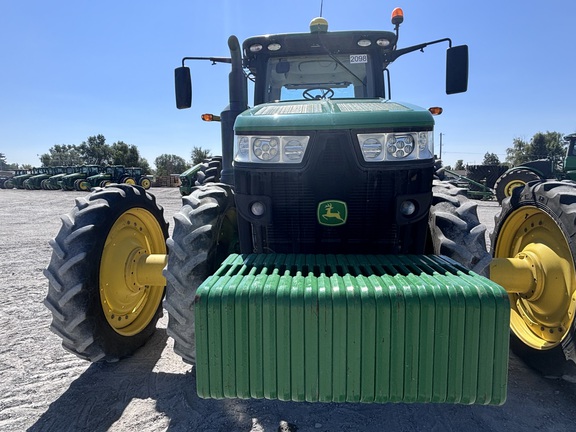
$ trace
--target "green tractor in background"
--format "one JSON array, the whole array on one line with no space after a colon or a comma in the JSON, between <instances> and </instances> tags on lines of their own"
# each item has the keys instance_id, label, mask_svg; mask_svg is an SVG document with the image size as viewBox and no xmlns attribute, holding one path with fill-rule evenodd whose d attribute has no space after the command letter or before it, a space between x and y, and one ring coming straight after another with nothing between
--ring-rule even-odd
<instances>
[{"instance_id":1,"label":"green tractor in background","mask_svg":"<svg viewBox=\"0 0 576 432\"><path fill-rule=\"evenodd\" d=\"M101 172L93 176L89 176L79 184L80 190L89 190L96 187L104 187L113 183L123 183L131 185L140 185L145 189L149 189L151 185L151 179L143 174L141 168L137 167L125 167L121 165L106 166Z\"/></svg>"},{"instance_id":2,"label":"green tractor in background","mask_svg":"<svg viewBox=\"0 0 576 432\"><path fill-rule=\"evenodd\" d=\"M128 176L134 180L136 184L142 186L146 190L150 188L152 184L152 176L144 173L142 167L127 167L125 170L127 176Z\"/></svg>"},{"instance_id":3,"label":"green tractor in background","mask_svg":"<svg viewBox=\"0 0 576 432\"><path fill-rule=\"evenodd\" d=\"M126 168L122 165L105 166L100 172L87 178L80 182L79 186L81 190L88 191L92 188L97 187L103 187L113 183L126 183L132 185L136 184L135 180L126 173Z\"/></svg>"},{"instance_id":4,"label":"green tractor in background","mask_svg":"<svg viewBox=\"0 0 576 432\"><path fill-rule=\"evenodd\" d=\"M65 172L65 167L41 167L36 169L37 173L24 181L24 188L32 190L46 189L45 185L47 180L48 179L53 176Z\"/></svg>"},{"instance_id":5,"label":"green tractor in background","mask_svg":"<svg viewBox=\"0 0 576 432\"><path fill-rule=\"evenodd\" d=\"M25 169L16 170L14 176L5 182L5 189L11 189L15 188L18 189L25 189L24 183L26 180L34 175L38 174L37 168L33 168L29 170Z\"/></svg>"},{"instance_id":6,"label":"green tractor in background","mask_svg":"<svg viewBox=\"0 0 576 432\"><path fill-rule=\"evenodd\" d=\"M555 170L553 161L549 159L543 159L527 162L521 165L516 166L508 170L499 177L494 186L496 197L499 203L502 203L505 198L512 196L513 190L517 188L523 188L530 182L539 181L543 181L547 179L554 179L561 180L566 179L576 181L576 134L565 135L564 139L568 144L566 154L563 165L563 170L559 172Z\"/></svg>"},{"instance_id":7,"label":"green tractor in background","mask_svg":"<svg viewBox=\"0 0 576 432\"><path fill-rule=\"evenodd\" d=\"M512 198L505 200L492 237L493 257L486 251L485 228L479 223L476 204L451 185L434 179L434 118L429 110L390 99L389 68L400 56L440 43L447 42L446 93L451 94L467 91L468 49L443 39L399 49L397 45L402 12L398 7L391 16L395 31L329 31L325 18L313 19L309 32L255 36L240 44L235 35L227 39L231 57L185 57L175 72L177 108L191 106L191 77L184 61L202 59L231 65L228 105L221 114L222 154L219 182L200 181L183 200L170 239L163 211L152 194L137 186L121 184L98 188L78 200L51 244L54 251L45 275L50 283L45 303L53 315L51 329L60 336L66 349L90 361L116 361L135 352L153 334L164 305L169 315L168 328L176 353L195 367L197 394L209 398L262 398L313 402L420 402L502 404L506 398L510 329L514 348L524 359L541 358L559 368L575 360L576 246L571 242L576 214L576 188L561 182L542 182L515 189ZM252 102L248 102L247 79L254 81Z\"/></svg>"},{"instance_id":8,"label":"green tractor in background","mask_svg":"<svg viewBox=\"0 0 576 432\"><path fill-rule=\"evenodd\" d=\"M2 189L6 189L5 184L6 181L11 179L14 175L14 172L10 171L0 171L0 188Z\"/></svg>"},{"instance_id":9,"label":"green tractor in background","mask_svg":"<svg viewBox=\"0 0 576 432\"><path fill-rule=\"evenodd\" d=\"M101 167L97 165L81 165L75 172L68 174L64 175L58 182L62 190L66 191L70 191L74 190L78 191L82 191L81 186L81 182L88 177L96 175L101 172ZM84 189L84 191L88 191L90 189Z\"/></svg>"},{"instance_id":10,"label":"green tractor in background","mask_svg":"<svg viewBox=\"0 0 576 432\"><path fill-rule=\"evenodd\" d=\"M64 167L56 167L58 172L46 179L41 181L41 188L45 190L60 190L61 188L60 182L64 176L75 173L79 171L79 166L68 166Z\"/></svg>"}]
</instances>

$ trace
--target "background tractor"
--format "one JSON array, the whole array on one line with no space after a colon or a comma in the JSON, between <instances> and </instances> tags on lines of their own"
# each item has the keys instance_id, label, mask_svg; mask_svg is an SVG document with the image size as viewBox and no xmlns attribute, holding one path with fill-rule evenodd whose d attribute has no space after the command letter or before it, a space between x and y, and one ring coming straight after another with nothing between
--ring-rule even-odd
<instances>
[{"instance_id":1,"label":"background tractor","mask_svg":"<svg viewBox=\"0 0 576 432\"><path fill-rule=\"evenodd\" d=\"M126 170L126 175L134 180L138 185L142 186L146 190L150 188L152 183L152 176L144 173L142 167L128 167L124 170Z\"/></svg>"},{"instance_id":2,"label":"background tractor","mask_svg":"<svg viewBox=\"0 0 576 432\"><path fill-rule=\"evenodd\" d=\"M64 175L59 181L60 186L62 190L67 191L77 190L78 191L82 190L80 187L81 182L88 177L96 175L100 172L101 168L97 165L81 165L75 172L68 174Z\"/></svg>"},{"instance_id":3,"label":"background tractor","mask_svg":"<svg viewBox=\"0 0 576 432\"><path fill-rule=\"evenodd\" d=\"M137 182L127 173L126 168L122 165L105 166L99 173L88 177L79 184L80 189L87 191L97 186L103 187L112 183L125 183L133 185Z\"/></svg>"},{"instance_id":4,"label":"background tractor","mask_svg":"<svg viewBox=\"0 0 576 432\"><path fill-rule=\"evenodd\" d=\"M61 189L61 184L62 178L66 175L72 174L79 171L81 167L75 166L62 167L61 172L55 174L44 181L44 179L41 183L42 188L46 190L57 190Z\"/></svg>"},{"instance_id":5,"label":"background tractor","mask_svg":"<svg viewBox=\"0 0 576 432\"><path fill-rule=\"evenodd\" d=\"M63 173L66 169L63 167L40 167L36 169L36 173L32 176L24 181L24 188L32 190L46 189L47 188L42 186L46 184L46 180L50 178L51 176Z\"/></svg>"},{"instance_id":6,"label":"background tractor","mask_svg":"<svg viewBox=\"0 0 576 432\"><path fill-rule=\"evenodd\" d=\"M25 169L20 169L15 171L15 175L9 179L4 183L6 189L11 189L15 188L20 189L24 189L24 182L29 178L38 173L37 168L33 168L29 170Z\"/></svg>"},{"instance_id":7,"label":"background tractor","mask_svg":"<svg viewBox=\"0 0 576 432\"><path fill-rule=\"evenodd\" d=\"M554 168L554 162L549 159L542 159L525 163L512 168L503 173L498 179L494 186L497 200L501 203L507 197L511 196L514 189L518 187L525 187L529 182L536 181L542 181L548 179L565 180L563 179L576 180L576 134L565 135L564 139L568 144L562 170L559 171Z\"/></svg>"},{"instance_id":8,"label":"background tractor","mask_svg":"<svg viewBox=\"0 0 576 432\"><path fill-rule=\"evenodd\" d=\"M128 168L121 165L105 166L100 173L88 177L79 183L79 189L87 191L95 187L104 187L112 183L124 183L132 185L138 184L145 189L149 189L151 185L150 179L146 176L142 174L142 169L138 167L130 167Z\"/></svg>"},{"instance_id":9,"label":"background tractor","mask_svg":"<svg viewBox=\"0 0 576 432\"><path fill-rule=\"evenodd\" d=\"M186 57L175 71L177 108L191 106L191 77L184 61L199 59L230 64L228 107L221 113L222 153L219 183L207 176L185 196L170 239L162 211L152 195L139 186L123 184L100 187L78 200L51 244L54 250L45 274L50 283L45 303L53 314L51 329L61 337L64 348L89 361L114 361L131 354L151 336L161 313L165 287L169 334L174 340L174 350L195 368L198 395L213 398L263 398L300 401L504 403L506 395L510 327L524 356L552 357L565 361L574 357L574 247L568 240L574 227L576 198L572 185L556 182L531 185L505 201L492 238L494 258L486 251L484 227L479 223L475 204L450 184L434 180L433 117L429 110L390 100L389 67L398 57L440 43L448 43L446 89L449 95L467 90L468 49L443 39L403 48L397 47L402 11L396 8L391 16L395 31L329 31L325 18L313 19L309 32L250 37L241 45L235 36L229 38L230 57ZM249 109L247 79L253 80L253 99Z\"/></svg>"},{"instance_id":10,"label":"background tractor","mask_svg":"<svg viewBox=\"0 0 576 432\"><path fill-rule=\"evenodd\" d=\"M10 179L14 176L14 172L12 171L0 171L0 188L6 189L4 188L6 188L4 185L5 182Z\"/></svg>"}]
</instances>

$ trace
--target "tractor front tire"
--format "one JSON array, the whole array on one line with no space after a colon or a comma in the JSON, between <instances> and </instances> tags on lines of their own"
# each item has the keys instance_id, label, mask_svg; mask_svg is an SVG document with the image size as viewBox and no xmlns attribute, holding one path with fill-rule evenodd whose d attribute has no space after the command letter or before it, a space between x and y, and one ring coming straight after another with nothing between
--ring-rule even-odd
<instances>
[{"instance_id":1,"label":"tractor front tire","mask_svg":"<svg viewBox=\"0 0 576 432\"><path fill-rule=\"evenodd\" d=\"M169 316L167 332L174 340L174 351L182 357L184 361L191 364L195 363L195 344L194 303L197 288L217 267L230 253L238 252L238 240L233 190L224 184L213 183L196 188L189 196L183 197L183 208L174 216L175 222L173 234L167 242L169 250L168 264L165 271L167 283L165 307Z\"/></svg>"},{"instance_id":2,"label":"tractor front tire","mask_svg":"<svg viewBox=\"0 0 576 432\"><path fill-rule=\"evenodd\" d=\"M429 222L429 228L430 236L428 253L446 256L458 262L467 268L481 275L487 275L491 257L486 246L486 227L480 223L477 214L477 204L460 193L459 188L451 188L436 184L433 188L433 202L430 209Z\"/></svg>"},{"instance_id":3,"label":"tractor front tire","mask_svg":"<svg viewBox=\"0 0 576 432\"><path fill-rule=\"evenodd\" d=\"M77 199L75 208L68 214L62 217L62 226L55 239L50 242L53 249L51 261L44 273L49 282L48 293L44 303L52 313L51 330L62 338L64 348L80 357L94 362L101 361L113 362L130 355L147 341L155 331L157 321L162 313L162 301L165 286L142 285L127 272L140 255L167 253L165 242L168 236L168 224L164 221L162 208L156 204L155 197L146 192L142 188L125 185L116 185L103 189L98 188L88 196Z\"/></svg>"},{"instance_id":4,"label":"tractor front tire","mask_svg":"<svg viewBox=\"0 0 576 432\"><path fill-rule=\"evenodd\" d=\"M534 290L523 293L509 293L511 308L511 349L529 365L545 375L561 377L569 371L572 376L576 367L576 324L574 318L576 306L576 244L574 240L576 233L576 184L569 181L546 181L527 185L523 188L514 189L511 196L503 201L501 212L495 217L495 229L491 239L494 258L518 258L529 259L536 274Z\"/></svg>"},{"instance_id":5,"label":"tractor front tire","mask_svg":"<svg viewBox=\"0 0 576 432\"><path fill-rule=\"evenodd\" d=\"M523 168L516 168L507 171L498 178L494 184L494 188L497 200L501 205L505 198L511 196L514 189L519 187L522 188L529 182L534 181L542 181L543 179L535 172L531 170Z\"/></svg>"}]
</instances>

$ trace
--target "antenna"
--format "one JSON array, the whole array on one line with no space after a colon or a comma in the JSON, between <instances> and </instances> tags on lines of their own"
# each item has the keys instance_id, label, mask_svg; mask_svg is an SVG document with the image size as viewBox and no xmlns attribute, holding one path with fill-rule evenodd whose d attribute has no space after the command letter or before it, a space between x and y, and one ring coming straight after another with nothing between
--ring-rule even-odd
<instances>
[{"instance_id":1,"label":"antenna","mask_svg":"<svg viewBox=\"0 0 576 432\"><path fill-rule=\"evenodd\" d=\"M318 16L322 17L323 11L323 0L321 0L320 15Z\"/></svg>"}]
</instances>

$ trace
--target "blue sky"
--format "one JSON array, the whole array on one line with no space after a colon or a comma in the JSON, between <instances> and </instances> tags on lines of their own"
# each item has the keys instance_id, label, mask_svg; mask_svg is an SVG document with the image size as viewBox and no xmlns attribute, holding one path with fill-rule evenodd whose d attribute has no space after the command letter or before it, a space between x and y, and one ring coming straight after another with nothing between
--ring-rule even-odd
<instances>
[{"instance_id":1,"label":"blue sky","mask_svg":"<svg viewBox=\"0 0 576 432\"><path fill-rule=\"evenodd\" d=\"M151 165L159 154L176 154L189 161L192 147L199 146L220 155L219 124L200 121L202 112L219 113L227 103L227 76L230 65L211 66L209 62L190 62L193 78L193 109L179 111L174 107L173 72L184 56L228 56L226 38L233 33L241 39L260 34L307 31L310 20L319 14L320 1L294 0L282 2L225 0L208 2L175 0L130 2L121 0L77 1L4 0L0 4L0 146L9 163L40 165L39 156L56 144L79 144L92 135L103 134L109 144L120 140L136 146ZM436 119L436 153L439 153L439 133L443 134L442 156L446 165L461 159L466 163L481 163L486 152L496 153L502 161L515 136L528 140L538 131L576 132L575 92L576 1L564 0L547 2L525 1L381 1L348 2L325 0L323 13L332 30L373 29L391 30L390 13L395 6L402 7L406 16L400 32L399 48L450 36L455 45L468 44L470 51L470 76L468 93L446 96L444 91L445 45L436 45L402 57L391 66L392 98L426 107L442 106L445 112Z\"/></svg>"}]
</instances>

